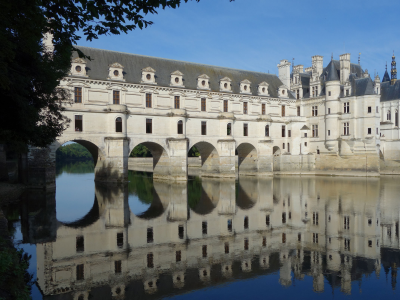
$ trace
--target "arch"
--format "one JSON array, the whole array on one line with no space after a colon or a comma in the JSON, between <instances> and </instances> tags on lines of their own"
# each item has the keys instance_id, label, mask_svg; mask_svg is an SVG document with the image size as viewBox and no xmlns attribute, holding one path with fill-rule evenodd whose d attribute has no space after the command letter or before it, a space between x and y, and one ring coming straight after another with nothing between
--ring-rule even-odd
<instances>
[{"instance_id":1,"label":"arch","mask_svg":"<svg viewBox=\"0 0 400 300\"><path fill-rule=\"evenodd\" d=\"M188 182L188 188L187 192L188 196L188 204L190 209L195 213L199 215L206 215L211 213L217 207L219 200L219 182L215 180L206 180L208 181L200 180L195 178L195 179Z\"/></svg>"},{"instance_id":2,"label":"arch","mask_svg":"<svg viewBox=\"0 0 400 300\"><path fill-rule=\"evenodd\" d=\"M201 167L202 175L208 174L219 173L220 171L220 157L218 152L215 146L212 144L208 142L204 141L199 141L199 142L192 144L188 151L194 146L197 148L200 153L201 161Z\"/></svg>"},{"instance_id":3,"label":"arch","mask_svg":"<svg viewBox=\"0 0 400 300\"><path fill-rule=\"evenodd\" d=\"M117 132L121 132L122 134L122 119L121 117L117 117L115 120L115 131Z\"/></svg>"},{"instance_id":4,"label":"arch","mask_svg":"<svg viewBox=\"0 0 400 300\"><path fill-rule=\"evenodd\" d=\"M238 167L239 175L256 175L258 170L258 155L257 150L255 146L249 143L242 143L236 148L238 155Z\"/></svg>"},{"instance_id":5,"label":"arch","mask_svg":"<svg viewBox=\"0 0 400 300\"><path fill-rule=\"evenodd\" d=\"M97 196L95 196L93 206L87 214L81 218L75 221L71 222L65 222L59 221L59 223L67 227L76 228L84 228L89 226L93 224L98 220L100 216L99 209L99 205L97 200Z\"/></svg>"},{"instance_id":6,"label":"arch","mask_svg":"<svg viewBox=\"0 0 400 300\"><path fill-rule=\"evenodd\" d=\"M268 137L269 137L270 133L270 128L268 124L265 126L265 136Z\"/></svg>"},{"instance_id":7,"label":"arch","mask_svg":"<svg viewBox=\"0 0 400 300\"><path fill-rule=\"evenodd\" d=\"M279 147L278 146L274 146L273 149L273 155L276 156L277 156L281 154L281 151Z\"/></svg>"},{"instance_id":8,"label":"arch","mask_svg":"<svg viewBox=\"0 0 400 300\"><path fill-rule=\"evenodd\" d=\"M183 134L183 121L181 120L180 119L177 123L177 134Z\"/></svg>"},{"instance_id":9,"label":"arch","mask_svg":"<svg viewBox=\"0 0 400 300\"><path fill-rule=\"evenodd\" d=\"M257 203L258 197L258 188L257 183L259 182L252 179L250 179L243 178L238 181L236 188L237 188L236 199L236 203L239 208L243 210L247 210L252 208Z\"/></svg>"}]
</instances>

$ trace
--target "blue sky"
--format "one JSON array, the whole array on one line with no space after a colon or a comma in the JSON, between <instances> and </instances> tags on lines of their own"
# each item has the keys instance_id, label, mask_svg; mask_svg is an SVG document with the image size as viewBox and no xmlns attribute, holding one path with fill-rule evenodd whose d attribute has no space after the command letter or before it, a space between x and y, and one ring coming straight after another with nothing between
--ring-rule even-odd
<instances>
[{"instance_id":1,"label":"blue sky","mask_svg":"<svg viewBox=\"0 0 400 300\"><path fill-rule=\"evenodd\" d=\"M311 66L311 55L324 55L324 66L328 65L332 52L336 60L340 54L351 53L351 62L358 63L358 53L361 52L361 64L364 69L368 69L371 76L377 71L382 79L386 60L390 66L391 55L394 50L400 64L400 45L398 19L400 11L400 2L392 1L326 0L305 0L301 1L285 0L266 1L258 0L237 0L233 2L226 0L201 0L200 2L190 1L177 9L159 10L158 15L150 15L146 18L155 22L152 26L142 30L136 30L129 33L115 36L102 36L97 40L89 43L83 39L77 44L85 46L214 65L263 72L277 73L277 65L281 59L295 60L295 65L302 64L306 67Z\"/></svg>"}]
</instances>

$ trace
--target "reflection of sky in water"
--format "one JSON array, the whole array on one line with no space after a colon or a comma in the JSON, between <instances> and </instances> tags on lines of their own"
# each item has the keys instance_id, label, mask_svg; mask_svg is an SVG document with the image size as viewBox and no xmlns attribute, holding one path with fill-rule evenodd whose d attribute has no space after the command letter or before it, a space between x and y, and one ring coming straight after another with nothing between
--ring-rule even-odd
<instances>
[{"instance_id":1,"label":"reflection of sky in water","mask_svg":"<svg viewBox=\"0 0 400 300\"><path fill-rule=\"evenodd\" d=\"M133 214L138 215L139 215L147 211L151 204L147 204L140 201L137 195L129 194L128 200L130 209Z\"/></svg>"},{"instance_id":2,"label":"reflection of sky in water","mask_svg":"<svg viewBox=\"0 0 400 300\"><path fill-rule=\"evenodd\" d=\"M64 222L71 222L80 219L88 213L93 206L95 194L94 189L94 173L78 174L74 174L63 172L56 180L56 212L57 220Z\"/></svg>"}]
</instances>

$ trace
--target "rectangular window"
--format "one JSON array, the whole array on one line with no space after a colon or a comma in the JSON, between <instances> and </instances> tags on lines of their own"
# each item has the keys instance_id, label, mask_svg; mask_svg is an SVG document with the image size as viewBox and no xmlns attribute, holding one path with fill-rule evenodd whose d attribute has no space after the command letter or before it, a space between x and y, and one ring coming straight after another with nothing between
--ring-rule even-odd
<instances>
[{"instance_id":1,"label":"rectangular window","mask_svg":"<svg viewBox=\"0 0 400 300\"><path fill-rule=\"evenodd\" d=\"M124 247L123 246L124 241L123 234L124 233L117 233L117 246L120 248Z\"/></svg>"},{"instance_id":2,"label":"rectangular window","mask_svg":"<svg viewBox=\"0 0 400 300\"><path fill-rule=\"evenodd\" d=\"M344 228L345 230L349 230L349 216L345 216L344 219Z\"/></svg>"},{"instance_id":3,"label":"rectangular window","mask_svg":"<svg viewBox=\"0 0 400 300\"><path fill-rule=\"evenodd\" d=\"M328 108L328 114L330 114L330 108Z\"/></svg>"},{"instance_id":4,"label":"rectangular window","mask_svg":"<svg viewBox=\"0 0 400 300\"><path fill-rule=\"evenodd\" d=\"M226 242L225 245L224 249L225 247L225 254L229 254L229 243Z\"/></svg>"},{"instance_id":5,"label":"rectangular window","mask_svg":"<svg viewBox=\"0 0 400 300\"><path fill-rule=\"evenodd\" d=\"M227 222L227 228L229 232L232 232L232 219L228 219Z\"/></svg>"},{"instance_id":6,"label":"rectangular window","mask_svg":"<svg viewBox=\"0 0 400 300\"><path fill-rule=\"evenodd\" d=\"M300 116L300 106L298 106L297 109L297 116Z\"/></svg>"},{"instance_id":7,"label":"rectangular window","mask_svg":"<svg viewBox=\"0 0 400 300\"><path fill-rule=\"evenodd\" d=\"M245 216L244 219L244 229L248 229L249 225L249 220L248 216Z\"/></svg>"},{"instance_id":8,"label":"rectangular window","mask_svg":"<svg viewBox=\"0 0 400 300\"><path fill-rule=\"evenodd\" d=\"M349 102L345 102L344 105L344 113L349 113L350 112L349 107Z\"/></svg>"},{"instance_id":9,"label":"rectangular window","mask_svg":"<svg viewBox=\"0 0 400 300\"><path fill-rule=\"evenodd\" d=\"M75 131L83 131L83 116L81 115L75 115Z\"/></svg>"},{"instance_id":10,"label":"rectangular window","mask_svg":"<svg viewBox=\"0 0 400 300\"><path fill-rule=\"evenodd\" d=\"M318 244L318 233L313 233L313 243Z\"/></svg>"},{"instance_id":11,"label":"rectangular window","mask_svg":"<svg viewBox=\"0 0 400 300\"><path fill-rule=\"evenodd\" d=\"M76 252L83 252L84 250L84 238L83 236L79 236L77 237L76 238Z\"/></svg>"},{"instance_id":12,"label":"rectangular window","mask_svg":"<svg viewBox=\"0 0 400 300\"><path fill-rule=\"evenodd\" d=\"M285 116L285 105L282 105L281 110L281 115L284 116Z\"/></svg>"},{"instance_id":13,"label":"rectangular window","mask_svg":"<svg viewBox=\"0 0 400 300\"><path fill-rule=\"evenodd\" d=\"M84 264L80 264L76 266L76 279L79 280L83 280L84 278Z\"/></svg>"},{"instance_id":14,"label":"rectangular window","mask_svg":"<svg viewBox=\"0 0 400 300\"><path fill-rule=\"evenodd\" d=\"M302 234L298 233L298 242L301 242L301 235Z\"/></svg>"},{"instance_id":15,"label":"rectangular window","mask_svg":"<svg viewBox=\"0 0 400 300\"><path fill-rule=\"evenodd\" d=\"M180 107L180 96L175 96L174 99L174 107L175 109L179 109Z\"/></svg>"},{"instance_id":16,"label":"rectangular window","mask_svg":"<svg viewBox=\"0 0 400 300\"><path fill-rule=\"evenodd\" d=\"M285 149L285 143L283 143L282 146L283 149Z\"/></svg>"},{"instance_id":17,"label":"rectangular window","mask_svg":"<svg viewBox=\"0 0 400 300\"><path fill-rule=\"evenodd\" d=\"M328 130L328 136L330 136L330 130Z\"/></svg>"},{"instance_id":18,"label":"rectangular window","mask_svg":"<svg viewBox=\"0 0 400 300\"><path fill-rule=\"evenodd\" d=\"M203 221L202 224L202 234L205 235L207 234L207 228L208 230L207 226L207 222Z\"/></svg>"},{"instance_id":19,"label":"rectangular window","mask_svg":"<svg viewBox=\"0 0 400 300\"><path fill-rule=\"evenodd\" d=\"M116 274L120 274L122 271L122 267L121 260L117 260L119 261L115 261L114 264L115 268L115 272Z\"/></svg>"},{"instance_id":20,"label":"rectangular window","mask_svg":"<svg viewBox=\"0 0 400 300\"><path fill-rule=\"evenodd\" d=\"M313 225L318 225L318 212L313 212Z\"/></svg>"},{"instance_id":21,"label":"rectangular window","mask_svg":"<svg viewBox=\"0 0 400 300\"><path fill-rule=\"evenodd\" d=\"M206 123L207 122L203 121L201 123L201 135L205 135L207 134L207 130Z\"/></svg>"},{"instance_id":22,"label":"rectangular window","mask_svg":"<svg viewBox=\"0 0 400 300\"><path fill-rule=\"evenodd\" d=\"M247 114L248 112L248 105L247 107L248 103L247 102L243 102L243 114Z\"/></svg>"},{"instance_id":23,"label":"rectangular window","mask_svg":"<svg viewBox=\"0 0 400 300\"><path fill-rule=\"evenodd\" d=\"M266 226L269 227L270 225L270 215L266 215Z\"/></svg>"},{"instance_id":24,"label":"rectangular window","mask_svg":"<svg viewBox=\"0 0 400 300\"><path fill-rule=\"evenodd\" d=\"M154 268L153 253L148 253L147 256L147 267L150 268Z\"/></svg>"},{"instance_id":25,"label":"rectangular window","mask_svg":"<svg viewBox=\"0 0 400 300\"><path fill-rule=\"evenodd\" d=\"M147 133L151 134L152 132L152 119L146 119L146 133Z\"/></svg>"},{"instance_id":26,"label":"rectangular window","mask_svg":"<svg viewBox=\"0 0 400 300\"><path fill-rule=\"evenodd\" d=\"M304 133L304 137L306 138L307 137L307 133Z\"/></svg>"},{"instance_id":27,"label":"rectangular window","mask_svg":"<svg viewBox=\"0 0 400 300\"><path fill-rule=\"evenodd\" d=\"M202 248L202 257L205 258L207 257L207 245L203 245Z\"/></svg>"},{"instance_id":28,"label":"rectangular window","mask_svg":"<svg viewBox=\"0 0 400 300\"><path fill-rule=\"evenodd\" d=\"M288 130L288 137L291 137L291 130Z\"/></svg>"},{"instance_id":29,"label":"rectangular window","mask_svg":"<svg viewBox=\"0 0 400 300\"><path fill-rule=\"evenodd\" d=\"M345 250L350 251L350 239L345 239L344 242Z\"/></svg>"},{"instance_id":30,"label":"rectangular window","mask_svg":"<svg viewBox=\"0 0 400 300\"><path fill-rule=\"evenodd\" d=\"M181 251L179 250L180 251L176 251L176 262L180 262L181 260Z\"/></svg>"},{"instance_id":31,"label":"rectangular window","mask_svg":"<svg viewBox=\"0 0 400 300\"><path fill-rule=\"evenodd\" d=\"M287 143L287 152L290 152L290 143Z\"/></svg>"},{"instance_id":32,"label":"rectangular window","mask_svg":"<svg viewBox=\"0 0 400 300\"><path fill-rule=\"evenodd\" d=\"M177 133L179 134L183 134L183 122L181 119L179 122L178 120L177 127Z\"/></svg>"},{"instance_id":33,"label":"rectangular window","mask_svg":"<svg viewBox=\"0 0 400 300\"><path fill-rule=\"evenodd\" d=\"M318 125L312 125L312 136L314 137L318 137Z\"/></svg>"},{"instance_id":34,"label":"rectangular window","mask_svg":"<svg viewBox=\"0 0 400 300\"><path fill-rule=\"evenodd\" d=\"M261 110L262 115L265 115L266 112L265 108L265 104L262 104L262 112Z\"/></svg>"},{"instance_id":35,"label":"rectangular window","mask_svg":"<svg viewBox=\"0 0 400 300\"><path fill-rule=\"evenodd\" d=\"M282 214L282 224L285 224L286 222L286 214L284 211Z\"/></svg>"},{"instance_id":36,"label":"rectangular window","mask_svg":"<svg viewBox=\"0 0 400 300\"><path fill-rule=\"evenodd\" d=\"M350 96L349 95L350 90L348 89L346 89L346 96Z\"/></svg>"},{"instance_id":37,"label":"rectangular window","mask_svg":"<svg viewBox=\"0 0 400 300\"><path fill-rule=\"evenodd\" d=\"M266 242L266 237L263 237L262 243L262 247L266 247L267 241Z\"/></svg>"},{"instance_id":38,"label":"rectangular window","mask_svg":"<svg viewBox=\"0 0 400 300\"><path fill-rule=\"evenodd\" d=\"M243 125L243 136L248 136L248 125L249 124L245 123Z\"/></svg>"},{"instance_id":39,"label":"rectangular window","mask_svg":"<svg viewBox=\"0 0 400 300\"><path fill-rule=\"evenodd\" d=\"M328 96L331 96L331 91L329 91L328 94Z\"/></svg>"},{"instance_id":40,"label":"rectangular window","mask_svg":"<svg viewBox=\"0 0 400 300\"><path fill-rule=\"evenodd\" d=\"M249 242L247 238L245 239L244 240L244 250L248 250L249 248Z\"/></svg>"},{"instance_id":41,"label":"rectangular window","mask_svg":"<svg viewBox=\"0 0 400 300\"><path fill-rule=\"evenodd\" d=\"M344 129L344 135L349 135L350 134L349 131L349 122L345 122L343 126L345 127L343 127Z\"/></svg>"},{"instance_id":42,"label":"rectangular window","mask_svg":"<svg viewBox=\"0 0 400 300\"><path fill-rule=\"evenodd\" d=\"M372 107L370 105L368 108L368 113L371 113L372 111Z\"/></svg>"},{"instance_id":43,"label":"rectangular window","mask_svg":"<svg viewBox=\"0 0 400 300\"><path fill-rule=\"evenodd\" d=\"M282 125L282 130L281 134L282 132L282 137L285 137L286 136L285 131L286 133L285 126L286 125Z\"/></svg>"},{"instance_id":44,"label":"rectangular window","mask_svg":"<svg viewBox=\"0 0 400 300\"><path fill-rule=\"evenodd\" d=\"M153 228L149 227L151 228L147 228L147 243L152 243L153 241Z\"/></svg>"},{"instance_id":45,"label":"rectangular window","mask_svg":"<svg viewBox=\"0 0 400 300\"><path fill-rule=\"evenodd\" d=\"M305 147L307 147L307 142L304 143Z\"/></svg>"},{"instance_id":46,"label":"rectangular window","mask_svg":"<svg viewBox=\"0 0 400 300\"><path fill-rule=\"evenodd\" d=\"M113 94L113 104L120 104L120 91L115 91L114 89Z\"/></svg>"},{"instance_id":47,"label":"rectangular window","mask_svg":"<svg viewBox=\"0 0 400 300\"><path fill-rule=\"evenodd\" d=\"M148 93L146 93L146 107L151 108L152 106L152 94Z\"/></svg>"},{"instance_id":48,"label":"rectangular window","mask_svg":"<svg viewBox=\"0 0 400 300\"><path fill-rule=\"evenodd\" d=\"M318 92L318 86L316 86L315 89L316 95L314 95L318 97L319 93Z\"/></svg>"},{"instance_id":49,"label":"rectangular window","mask_svg":"<svg viewBox=\"0 0 400 300\"><path fill-rule=\"evenodd\" d=\"M201 111L206 111L206 98L201 98Z\"/></svg>"},{"instance_id":50,"label":"rectangular window","mask_svg":"<svg viewBox=\"0 0 400 300\"><path fill-rule=\"evenodd\" d=\"M181 225L179 225L178 228L178 235L180 239L183 239L184 237L184 227Z\"/></svg>"},{"instance_id":51,"label":"rectangular window","mask_svg":"<svg viewBox=\"0 0 400 300\"><path fill-rule=\"evenodd\" d=\"M75 98L74 96L75 103L82 103L82 88L80 87L75 87L74 90Z\"/></svg>"},{"instance_id":52,"label":"rectangular window","mask_svg":"<svg viewBox=\"0 0 400 300\"><path fill-rule=\"evenodd\" d=\"M282 233L282 243L286 243L286 234L284 233Z\"/></svg>"},{"instance_id":53,"label":"rectangular window","mask_svg":"<svg viewBox=\"0 0 400 300\"><path fill-rule=\"evenodd\" d=\"M312 116L318 116L318 106L312 106Z\"/></svg>"},{"instance_id":54,"label":"rectangular window","mask_svg":"<svg viewBox=\"0 0 400 300\"><path fill-rule=\"evenodd\" d=\"M312 97L315 97L315 90L313 86L312 89Z\"/></svg>"},{"instance_id":55,"label":"rectangular window","mask_svg":"<svg viewBox=\"0 0 400 300\"><path fill-rule=\"evenodd\" d=\"M228 112L228 100L224 100L224 104L223 102L224 108L224 112Z\"/></svg>"},{"instance_id":56,"label":"rectangular window","mask_svg":"<svg viewBox=\"0 0 400 300\"><path fill-rule=\"evenodd\" d=\"M372 133L372 129L370 128L368 128L368 134L371 134Z\"/></svg>"}]
</instances>

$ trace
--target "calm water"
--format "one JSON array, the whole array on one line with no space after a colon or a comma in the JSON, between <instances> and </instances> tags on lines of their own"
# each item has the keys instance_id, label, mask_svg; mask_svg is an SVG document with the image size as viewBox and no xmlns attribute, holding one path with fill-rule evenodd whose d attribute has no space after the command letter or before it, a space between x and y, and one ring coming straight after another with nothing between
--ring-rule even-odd
<instances>
[{"instance_id":1,"label":"calm water","mask_svg":"<svg viewBox=\"0 0 400 300\"><path fill-rule=\"evenodd\" d=\"M236 299L283 299L294 298L307 299L344 298L371 299L399 297L397 274L400 261L399 226L400 206L400 178L364 179L317 177L295 177L260 179L254 178L241 178L237 181L192 178L187 184L153 182L150 173L129 172L130 184L120 187L94 184L93 166L81 162L57 167L57 192L29 192L25 197L19 210L20 220L13 223L15 242L32 255L30 270L38 280L32 291L33 299L159 299L163 298L190 299L225 298Z\"/></svg>"}]
</instances>

